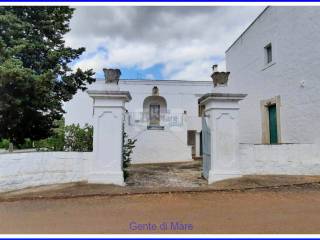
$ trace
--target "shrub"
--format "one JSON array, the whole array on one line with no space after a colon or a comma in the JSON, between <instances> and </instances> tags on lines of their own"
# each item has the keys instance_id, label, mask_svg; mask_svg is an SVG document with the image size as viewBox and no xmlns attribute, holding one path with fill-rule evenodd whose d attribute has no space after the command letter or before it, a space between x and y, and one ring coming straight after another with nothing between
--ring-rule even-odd
<instances>
[{"instance_id":1,"label":"shrub","mask_svg":"<svg viewBox=\"0 0 320 240\"><path fill-rule=\"evenodd\" d=\"M82 129L79 124L75 125L76 124L71 124L73 125L65 126L65 135L64 142L65 140L64 149L67 151L78 151L82 152L91 151L93 150L93 127L87 124Z\"/></svg>"},{"instance_id":2,"label":"shrub","mask_svg":"<svg viewBox=\"0 0 320 240\"><path fill-rule=\"evenodd\" d=\"M64 121L60 121L62 122L57 123L57 128L53 129L53 135L46 139L41 140L34 142L34 146L39 150L58 151L80 151L78 152L87 151L92 151L93 133L93 128L87 124L82 129L79 124L76 125L74 124L66 126L64 125Z\"/></svg>"},{"instance_id":3,"label":"shrub","mask_svg":"<svg viewBox=\"0 0 320 240\"><path fill-rule=\"evenodd\" d=\"M133 149L135 146L135 141L136 143L137 139L132 139L128 138L128 136L126 132L123 132L123 168L124 178L125 180L128 176L128 172L127 169L130 164L131 160L131 154L133 153Z\"/></svg>"},{"instance_id":4,"label":"shrub","mask_svg":"<svg viewBox=\"0 0 320 240\"><path fill-rule=\"evenodd\" d=\"M14 147L16 147L19 149L26 149L35 148L39 151L77 151L81 152L86 151L92 151L93 147L93 127L87 124L83 127L82 129L78 123L77 125L73 124L66 127L64 123L64 119L55 122L55 127L52 131L53 133L51 137L37 141L33 141L29 139L25 139L24 143ZM3 138L0 142L0 148L8 149L10 144L9 140Z\"/></svg>"},{"instance_id":5,"label":"shrub","mask_svg":"<svg viewBox=\"0 0 320 240\"><path fill-rule=\"evenodd\" d=\"M0 149L8 149L9 147L10 141L7 139L2 139L0 142Z\"/></svg>"}]
</instances>

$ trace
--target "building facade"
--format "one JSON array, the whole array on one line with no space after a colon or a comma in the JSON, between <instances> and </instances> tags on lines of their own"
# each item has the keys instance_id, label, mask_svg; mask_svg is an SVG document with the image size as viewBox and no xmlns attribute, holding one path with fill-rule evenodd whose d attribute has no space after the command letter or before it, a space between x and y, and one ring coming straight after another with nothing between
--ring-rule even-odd
<instances>
[{"instance_id":1,"label":"building facade","mask_svg":"<svg viewBox=\"0 0 320 240\"><path fill-rule=\"evenodd\" d=\"M200 145L201 139L201 117L199 116L198 99L204 94L211 91L212 87L212 81L150 80L119 80L119 86L120 90L130 92L132 99L126 106L127 112L125 115L124 124L125 130L130 138L137 139L136 146L133 153L133 163L173 162L191 160L201 155ZM74 123L82 125L86 123L92 125L93 121L93 114L92 109L93 101L86 92L78 92L72 100L64 105L67 113L65 117L66 124L69 125ZM99 79L88 89L102 89L105 84L104 80Z\"/></svg>"},{"instance_id":2,"label":"building facade","mask_svg":"<svg viewBox=\"0 0 320 240\"><path fill-rule=\"evenodd\" d=\"M240 142L245 143L267 144L272 143L316 143L320 141L320 73L319 69L320 63L320 7L267 7L231 46L226 52L226 69L230 72L228 88L232 91L247 93L247 98L240 103Z\"/></svg>"},{"instance_id":3,"label":"building facade","mask_svg":"<svg viewBox=\"0 0 320 240\"><path fill-rule=\"evenodd\" d=\"M248 94L246 98L240 102L240 118L239 122L240 138L240 143L255 144L318 144L320 140L320 67L320 7L267 7L226 51L226 69L230 72L228 86L219 90L223 92ZM212 81L136 80L120 80L119 85L121 90L130 92L133 100L126 105L127 111L125 118L125 130L130 137L138 139L133 156L133 163L146 163L190 160L194 157L201 157L201 106L198 106L198 99L204 94L214 91ZM65 118L66 124L77 123L83 124L87 123L92 124L92 99L84 92L79 92L72 101L66 103L65 108L67 112ZM89 88L102 88L104 81L99 80Z\"/></svg>"}]
</instances>

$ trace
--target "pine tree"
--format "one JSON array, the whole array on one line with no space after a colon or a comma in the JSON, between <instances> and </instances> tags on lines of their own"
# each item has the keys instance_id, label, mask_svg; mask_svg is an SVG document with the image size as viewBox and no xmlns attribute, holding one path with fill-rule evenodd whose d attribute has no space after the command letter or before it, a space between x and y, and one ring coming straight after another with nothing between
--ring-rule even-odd
<instances>
[{"instance_id":1,"label":"pine tree","mask_svg":"<svg viewBox=\"0 0 320 240\"><path fill-rule=\"evenodd\" d=\"M58 7L54 6L40 7L7 7L0 7L0 139L8 139L16 145L22 144L26 138L33 140L39 140L50 136L56 120L61 119L64 112L62 108L63 102L71 99L78 89L85 90L86 84L94 81L92 70L83 71L79 69L72 71L69 64L79 57L86 50L82 48L75 49L65 46L64 35L70 31L69 25L74 9L66 6Z\"/></svg>"}]
</instances>

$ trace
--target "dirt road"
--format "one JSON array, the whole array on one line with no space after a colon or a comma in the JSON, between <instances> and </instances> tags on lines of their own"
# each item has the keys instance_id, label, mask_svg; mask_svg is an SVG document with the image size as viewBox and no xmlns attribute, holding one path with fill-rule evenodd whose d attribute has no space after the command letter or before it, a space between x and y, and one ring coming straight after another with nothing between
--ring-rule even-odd
<instances>
[{"instance_id":1,"label":"dirt road","mask_svg":"<svg viewBox=\"0 0 320 240\"><path fill-rule=\"evenodd\" d=\"M304 190L234 192L188 193L173 194L139 195L111 197L98 197L54 200L32 200L0 203L0 233L320 233L320 193L319 189Z\"/></svg>"}]
</instances>

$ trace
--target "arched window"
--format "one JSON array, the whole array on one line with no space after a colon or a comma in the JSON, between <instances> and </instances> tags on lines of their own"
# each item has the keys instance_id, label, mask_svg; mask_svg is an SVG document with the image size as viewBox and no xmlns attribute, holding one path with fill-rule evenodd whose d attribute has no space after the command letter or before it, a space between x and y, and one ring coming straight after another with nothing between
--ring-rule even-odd
<instances>
[{"instance_id":1,"label":"arched window","mask_svg":"<svg viewBox=\"0 0 320 240\"><path fill-rule=\"evenodd\" d=\"M145 98L143 102L143 111L145 112L149 112L149 106L153 104L156 105L160 105L160 112L162 113L166 113L167 111L167 103L164 97L160 96L149 96Z\"/></svg>"}]
</instances>

